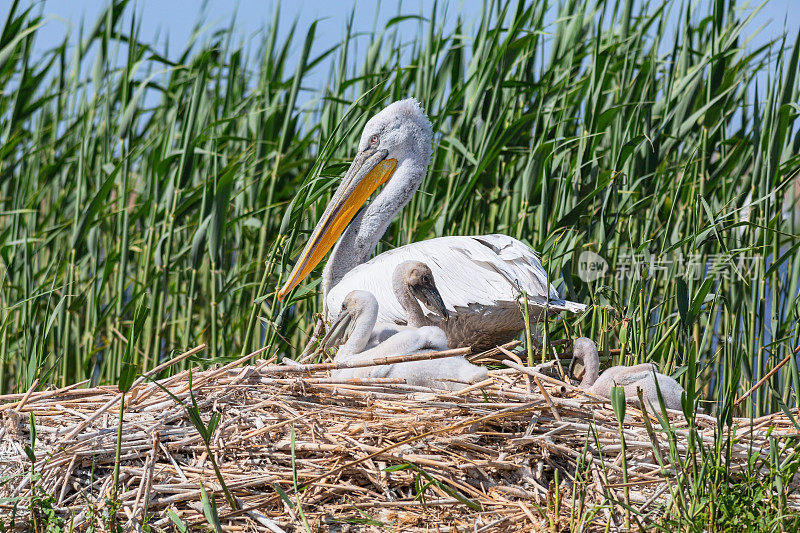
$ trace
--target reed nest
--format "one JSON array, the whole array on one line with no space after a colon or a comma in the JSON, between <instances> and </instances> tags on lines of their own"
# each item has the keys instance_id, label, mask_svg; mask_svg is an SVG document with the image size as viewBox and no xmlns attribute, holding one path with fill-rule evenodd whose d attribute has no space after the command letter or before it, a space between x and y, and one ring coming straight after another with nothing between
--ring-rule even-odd
<instances>
[{"instance_id":1,"label":"reed nest","mask_svg":"<svg viewBox=\"0 0 800 533\"><path fill-rule=\"evenodd\" d=\"M137 380L125 398L117 502L126 530L139 530L146 522L153 531L175 530L170 511L193 529L208 524L201 503L201 486L214 497L224 531L292 531L305 529L343 531L380 530L382 524L395 531L524 531L551 528L570 519L595 512L591 529L625 529L625 501L629 507L658 514L670 500L669 480L675 473L664 458L670 453L668 439L657 418L629 405L621 428L609 402L589 396L546 372L558 362L531 368L523 365L506 346L479 355L479 359L506 363L506 368L491 371L489 379L455 393L410 387L395 380L332 380L327 373L332 364L290 366L264 361L245 366L257 353L222 367L192 372L191 389L204 422L219 412L219 423L209 445L237 508L229 506L199 431L192 424L186 406L191 404L189 371L151 382L166 366L202 351L199 346ZM29 523L29 502L39 494L52 495L51 507L78 531L102 526L112 493L120 394L115 387L80 388L80 384L62 389L3 396L0 408L0 495L5 516L15 508L19 528ZM742 468L753 452L768 455L767 432L779 439L797 433L785 414L734 421L733 469ZM682 414L670 414L677 453L685 453L688 433ZM702 439L711 445L716 419L698 414L696 422ZM36 431L33 466L24 449L30 442L30 414L34 415ZM580 503L569 497L579 485L586 491ZM464 352L454 350L426 355L431 358ZM626 454L623 462L620 430L624 434Z\"/></svg>"}]
</instances>

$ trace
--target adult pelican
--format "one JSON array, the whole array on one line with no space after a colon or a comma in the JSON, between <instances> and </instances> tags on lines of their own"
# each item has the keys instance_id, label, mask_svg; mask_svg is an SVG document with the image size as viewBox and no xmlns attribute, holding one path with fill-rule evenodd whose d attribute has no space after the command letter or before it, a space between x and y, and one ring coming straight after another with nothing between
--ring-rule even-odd
<instances>
[{"instance_id":1,"label":"adult pelican","mask_svg":"<svg viewBox=\"0 0 800 533\"><path fill-rule=\"evenodd\" d=\"M505 235L457 236L436 238L403 246L370 258L378 242L395 216L408 202L423 180L431 157L432 126L418 102L412 98L392 103L368 121L361 136L358 152L318 223L292 271L278 295L281 300L307 276L333 246L333 251L323 271L322 283L326 317L336 317L346 295L355 290L364 290L374 294L379 304L378 321L404 323L403 310L392 290L392 276L398 264L408 260L422 261L430 267L441 289L441 294L449 312L448 340L451 347L470 346L476 349L493 346L514 339L525 326L517 297L524 291L530 303L530 315L533 321L542 320L545 306L551 311L582 311L586 306L560 299L534 251L516 239ZM380 186L384 188L364 210L360 208Z\"/></svg>"}]
</instances>

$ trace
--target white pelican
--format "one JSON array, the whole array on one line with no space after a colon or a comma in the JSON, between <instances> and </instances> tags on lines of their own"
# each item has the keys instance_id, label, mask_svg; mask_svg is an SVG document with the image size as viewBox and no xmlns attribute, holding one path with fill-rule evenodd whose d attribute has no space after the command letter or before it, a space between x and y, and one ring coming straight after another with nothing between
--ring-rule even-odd
<instances>
[{"instance_id":1,"label":"white pelican","mask_svg":"<svg viewBox=\"0 0 800 533\"><path fill-rule=\"evenodd\" d=\"M656 380L664 402L664 406L670 409L682 410L681 399L684 390L678 382L671 377L658 372L658 367L652 363L648 363L631 366L616 366L609 368L598 377L599 369L599 357L596 345L592 340L582 336L573 342L573 365L580 361L584 367L584 374L579 387L599 396L610 398L612 387L617 386L623 387L626 399L634 399L638 401L637 389L641 388L643 392L643 398L655 408L659 407L658 393L656 387Z\"/></svg>"},{"instance_id":2,"label":"white pelican","mask_svg":"<svg viewBox=\"0 0 800 533\"><path fill-rule=\"evenodd\" d=\"M332 345L344 340L335 357L334 362L366 361L381 357L446 350L448 345L446 335L440 328L433 326L404 329L372 349L365 349L375 326L378 313L378 302L372 294L366 291L355 290L345 297L338 317L323 341L323 345ZM361 368L333 370L331 376L339 379L373 377L403 378L410 385L458 390L468 383L474 383L486 379L488 374L485 368L470 364L462 355L428 361L416 361Z\"/></svg>"},{"instance_id":3,"label":"white pelican","mask_svg":"<svg viewBox=\"0 0 800 533\"><path fill-rule=\"evenodd\" d=\"M326 318L334 318L346 295L355 290L367 290L379 301L379 321L401 323L405 320L401 306L391 289L391 277L397 265L407 260L419 260L429 265L441 287L441 294L453 321L446 329L450 347L471 346L477 349L494 346L515 338L525 326L517 299L523 291L529 299L532 321L542 320L545 305L553 312L566 310L576 312L584 310L584 305L560 299L534 251L516 239L505 235L457 236L436 238L403 246L370 258L378 242L395 216L408 202L423 180L431 157L432 126L417 100L412 98L392 103L368 121L362 133L358 153L319 221L291 273L278 295L281 300L307 276L333 246L333 251L324 269L322 280ZM368 198L384 183L384 188L367 207L359 211Z\"/></svg>"}]
</instances>

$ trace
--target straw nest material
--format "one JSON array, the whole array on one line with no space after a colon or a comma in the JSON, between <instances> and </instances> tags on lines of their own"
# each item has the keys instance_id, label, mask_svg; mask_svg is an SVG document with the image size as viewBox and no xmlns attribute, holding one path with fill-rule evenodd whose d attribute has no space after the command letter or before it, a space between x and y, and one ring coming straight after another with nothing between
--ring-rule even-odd
<instances>
[{"instance_id":1,"label":"straw nest material","mask_svg":"<svg viewBox=\"0 0 800 533\"><path fill-rule=\"evenodd\" d=\"M669 444L655 416L649 430L640 410L629 404L623 428L627 452L623 463L619 424L610 405L545 374L545 369L522 366L506 348L481 354L512 366L491 372L488 380L457 393L435 392L384 379L335 381L327 376L331 365L285 366L265 361L246 367L247 358L222 367L193 373L191 386L202 418L207 424L213 412L221 416L209 445L238 509L229 506L199 432L192 424L186 406L191 406L188 370L155 382L140 377L126 397L117 501L125 529L175 530L170 513L192 528L208 526L201 502L201 484L215 499L222 528L227 531L300 531L305 529L329 531L391 530L398 531L525 531L564 526L570 518L579 519L595 506L593 529L625 528L624 488L631 507L658 514L669 498ZM72 388L0 397L0 464L2 512L7 518L15 507L17 527L28 527L30 499L49 495L49 506L77 531L106 526L113 479L120 394L114 387ZM752 449L767 454L766 432L772 427L772 438L796 433L785 415L776 415L762 419L739 421L739 439L733 450L734 459L745 461ZM678 454L685 450L686 424L681 415L673 414ZM697 424L705 441L711 444L716 419L698 415ZM36 423L35 464L28 459L30 413ZM166 366L200 351L201 346L148 374L154 377ZM577 461L585 475L574 479ZM162 387L174 394L184 405L178 404ZM623 483L623 465L627 466L627 482ZM431 357L463 352L451 350Z\"/></svg>"}]
</instances>

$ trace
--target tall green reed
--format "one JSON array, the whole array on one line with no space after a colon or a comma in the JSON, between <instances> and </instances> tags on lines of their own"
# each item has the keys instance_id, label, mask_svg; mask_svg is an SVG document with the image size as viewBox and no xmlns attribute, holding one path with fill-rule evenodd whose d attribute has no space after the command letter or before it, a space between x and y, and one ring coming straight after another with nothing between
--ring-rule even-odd
<instances>
[{"instance_id":1,"label":"tall green reed","mask_svg":"<svg viewBox=\"0 0 800 533\"><path fill-rule=\"evenodd\" d=\"M114 1L97 21L41 56L31 50L45 20L15 1L0 34L0 142L1 242L0 390L22 390L35 381L64 384L87 378L113 383L122 366L125 346L120 332L129 330L137 300L151 309L131 362L150 369L173 350L208 341L214 362L240 356L266 344L278 356L295 356L321 306L315 274L282 305L274 294L347 164L366 119L390 100L416 95L429 113L437 133L432 164L422 187L385 234L378 251L432 236L500 232L520 238L542 253L549 276L572 299L594 304L587 315L548 322L547 339L585 333L600 341L602 350L622 346L621 362L655 361L678 378L705 411L758 415L797 403L799 376L795 360L735 410L731 402L800 342L797 318L798 262L797 230L782 216L783 200L800 165L798 126L798 47L781 42L748 49L745 16L733 2L715 1L706 7L598 0L594 3L486 2L480 18L469 22L447 4L413 19L397 18L369 33L369 46L361 48L351 22L338 44L318 52L316 27L291 27L284 40L277 8L253 54L238 43L234 24L210 34L199 34L176 55L142 40L132 4ZM593 251L607 260L612 270L595 282L582 280L578 270L582 251ZM329 71L324 89L307 90L324 70ZM418 30L410 36L402 24L415 24Z\"/></svg>"}]
</instances>

